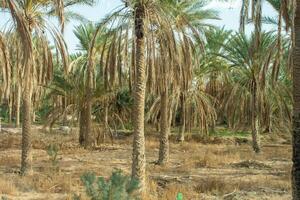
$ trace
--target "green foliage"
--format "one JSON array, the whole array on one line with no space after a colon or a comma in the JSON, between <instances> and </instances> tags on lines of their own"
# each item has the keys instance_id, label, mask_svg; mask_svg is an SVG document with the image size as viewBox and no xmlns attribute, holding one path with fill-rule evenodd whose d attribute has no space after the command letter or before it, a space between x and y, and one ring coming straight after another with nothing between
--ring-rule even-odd
<instances>
[{"instance_id":1,"label":"green foliage","mask_svg":"<svg viewBox=\"0 0 300 200\"><path fill-rule=\"evenodd\" d=\"M127 89L126 89L119 91L117 94L116 102L116 106L118 110L125 109L123 108L130 107L128 108L132 107L133 103L133 98L129 90Z\"/></svg>"},{"instance_id":2,"label":"green foliage","mask_svg":"<svg viewBox=\"0 0 300 200\"><path fill-rule=\"evenodd\" d=\"M179 192L176 197L176 200L183 200L183 194Z\"/></svg>"},{"instance_id":3,"label":"green foliage","mask_svg":"<svg viewBox=\"0 0 300 200\"><path fill-rule=\"evenodd\" d=\"M214 131L216 132L211 132L210 134L211 136L226 137L240 137L242 138L247 137L251 134L249 132L243 131L234 131L227 129L221 129L219 130Z\"/></svg>"},{"instance_id":4,"label":"green foliage","mask_svg":"<svg viewBox=\"0 0 300 200\"><path fill-rule=\"evenodd\" d=\"M139 183L135 180L132 180L130 177L123 175L121 170L115 170L112 174L110 178L106 180L102 177L98 177L97 179L95 174L91 172L85 173L81 178L86 190L86 194L90 197L91 200L134 200L138 199L134 193L138 188Z\"/></svg>"},{"instance_id":5,"label":"green foliage","mask_svg":"<svg viewBox=\"0 0 300 200\"><path fill-rule=\"evenodd\" d=\"M58 167L58 162L57 158L59 149L57 145L55 144L50 144L49 146L48 144L47 151L48 156L49 154L50 160L51 162L53 167Z\"/></svg>"}]
</instances>

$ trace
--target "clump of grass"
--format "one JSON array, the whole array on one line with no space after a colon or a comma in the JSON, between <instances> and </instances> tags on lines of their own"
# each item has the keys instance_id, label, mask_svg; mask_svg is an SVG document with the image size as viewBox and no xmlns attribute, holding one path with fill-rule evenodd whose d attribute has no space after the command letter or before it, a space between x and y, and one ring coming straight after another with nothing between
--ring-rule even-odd
<instances>
[{"instance_id":1,"label":"clump of grass","mask_svg":"<svg viewBox=\"0 0 300 200\"><path fill-rule=\"evenodd\" d=\"M210 132L210 136L223 137L235 137L244 138L249 136L250 134L249 132L245 131L235 131L228 129L219 129L213 132Z\"/></svg>"}]
</instances>

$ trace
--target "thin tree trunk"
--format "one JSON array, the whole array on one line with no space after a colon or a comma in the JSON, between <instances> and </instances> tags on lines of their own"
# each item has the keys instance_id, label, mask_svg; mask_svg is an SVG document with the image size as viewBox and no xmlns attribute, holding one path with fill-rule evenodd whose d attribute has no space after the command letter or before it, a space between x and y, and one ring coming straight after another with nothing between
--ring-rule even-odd
<instances>
[{"instance_id":1,"label":"thin tree trunk","mask_svg":"<svg viewBox=\"0 0 300 200\"><path fill-rule=\"evenodd\" d=\"M239 28L240 32L244 33L245 32L245 28L246 22L248 19L248 11L249 1L247 0L242 0L242 5L240 13L240 26Z\"/></svg>"},{"instance_id":2,"label":"thin tree trunk","mask_svg":"<svg viewBox=\"0 0 300 200\"><path fill-rule=\"evenodd\" d=\"M180 98L181 104L181 114L180 121L181 125L180 130L180 136L179 141L183 142L185 139L185 131L186 127L185 129L186 121L186 109L185 96L183 93Z\"/></svg>"},{"instance_id":3,"label":"thin tree trunk","mask_svg":"<svg viewBox=\"0 0 300 200\"><path fill-rule=\"evenodd\" d=\"M144 122L145 95L146 80L145 77L145 51L145 36L144 27L145 11L144 6L141 1L137 1L135 5L135 23L136 57L136 66L137 72L134 86L134 115L133 119L134 133L133 146L132 169L132 177L138 181L140 185L140 193L143 194L145 190L146 179L145 174L145 164L146 166L145 150Z\"/></svg>"},{"instance_id":4,"label":"thin tree trunk","mask_svg":"<svg viewBox=\"0 0 300 200\"><path fill-rule=\"evenodd\" d=\"M36 112L34 110L32 113L32 122L36 122Z\"/></svg>"},{"instance_id":5,"label":"thin tree trunk","mask_svg":"<svg viewBox=\"0 0 300 200\"><path fill-rule=\"evenodd\" d=\"M257 86L255 82L253 82L252 91L252 105L251 103L252 109L251 119L252 133L252 144L253 150L257 153L261 152L260 151L259 142L259 121L258 110L257 93Z\"/></svg>"},{"instance_id":6,"label":"thin tree trunk","mask_svg":"<svg viewBox=\"0 0 300 200\"><path fill-rule=\"evenodd\" d=\"M165 164L168 162L169 158L169 138L170 128L168 116L168 104L169 106L168 99L168 91L166 88L161 94L161 106L160 111L161 115L160 120L161 127L160 136L160 142L159 153L158 164L161 165Z\"/></svg>"},{"instance_id":7,"label":"thin tree trunk","mask_svg":"<svg viewBox=\"0 0 300 200\"><path fill-rule=\"evenodd\" d=\"M89 99L86 103L86 105L87 103L84 117L85 119L85 138L84 143L85 141L84 145L85 149L91 148L92 144L91 127L92 123L91 121L92 109L91 102Z\"/></svg>"},{"instance_id":8,"label":"thin tree trunk","mask_svg":"<svg viewBox=\"0 0 300 200\"><path fill-rule=\"evenodd\" d=\"M9 110L9 118L8 121L10 125L12 122L12 118L13 104L13 97L12 96L14 95L10 95L8 104Z\"/></svg>"},{"instance_id":9,"label":"thin tree trunk","mask_svg":"<svg viewBox=\"0 0 300 200\"><path fill-rule=\"evenodd\" d=\"M21 163L21 167L20 171L21 175L25 175L28 171L28 169L31 169L31 160L32 162L31 153L31 93L27 86L23 92L22 98L23 102L23 107L22 134L22 146Z\"/></svg>"},{"instance_id":10,"label":"thin tree trunk","mask_svg":"<svg viewBox=\"0 0 300 200\"><path fill-rule=\"evenodd\" d=\"M79 144L82 146L84 146L85 142L85 128L86 130L85 125L85 111L83 106L80 111L79 122Z\"/></svg>"},{"instance_id":11,"label":"thin tree trunk","mask_svg":"<svg viewBox=\"0 0 300 200\"><path fill-rule=\"evenodd\" d=\"M299 200L300 198L300 5L300 0L297 0L296 14L294 23L295 31L295 47L293 51L293 98L294 102L293 113L293 134L292 132L293 140L292 142L293 146L293 152L292 159L293 163L292 170L292 188L293 200Z\"/></svg>"},{"instance_id":12,"label":"thin tree trunk","mask_svg":"<svg viewBox=\"0 0 300 200\"><path fill-rule=\"evenodd\" d=\"M103 134L103 143L105 143L106 134L109 134L110 129L109 131L108 116L108 106L106 102L105 104L105 123L104 121L105 125L105 130Z\"/></svg>"},{"instance_id":13,"label":"thin tree trunk","mask_svg":"<svg viewBox=\"0 0 300 200\"><path fill-rule=\"evenodd\" d=\"M21 90L19 82L17 86L16 97L16 120L15 124L17 128L18 127L20 126L20 111L21 95Z\"/></svg>"},{"instance_id":14,"label":"thin tree trunk","mask_svg":"<svg viewBox=\"0 0 300 200\"><path fill-rule=\"evenodd\" d=\"M65 92L65 97L62 97L64 112L63 115L63 126L66 126L67 124L67 111L66 113L67 107L67 99L66 94Z\"/></svg>"},{"instance_id":15,"label":"thin tree trunk","mask_svg":"<svg viewBox=\"0 0 300 200\"><path fill-rule=\"evenodd\" d=\"M85 113L84 117L85 125L85 136L84 145L85 149L90 148L91 148L93 142L91 133L92 121L91 117L92 115L92 96L93 78L93 74L92 70L93 66L93 62L90 61L88 65L87 66L87 73L86 84L86 88L85 107Z\"/></svg>"}]
</instances>

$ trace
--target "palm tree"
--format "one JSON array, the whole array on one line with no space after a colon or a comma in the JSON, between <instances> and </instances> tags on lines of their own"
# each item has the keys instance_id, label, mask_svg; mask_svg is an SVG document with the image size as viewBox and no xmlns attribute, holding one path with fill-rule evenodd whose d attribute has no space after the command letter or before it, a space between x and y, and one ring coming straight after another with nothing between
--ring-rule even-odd
<instances>
[{"instance_id":1,"label":"palm tree","mask_svg":"<svg viewBox=\"0 0 300 200\"><path fill-rule=\"evenodd\" d=\"M203 49L203 38L200 37L205 33L206 28L211 26L205 21L211 19L217 19L217 13L213 10L208 9L204 9L207 2L199 0L183 1L172 0L170 1L165 1L164 7L167 14L171 16L171 24L174 34L178 35L180 41L179 42L183 51L181 60L179 61L182 68L179 75L180 79L180 86L181 90L180 99L181 116L180 114L181 122L180 135L179 140L184 142L184 135L186 127L186 118L189 113L187 113L186 101L187 101L186 93L191 84L192 78L192 64L193 62L191 52L194 48L192 43L197 42L200 48L198 49ZM201 54L201 51L197 52Z\"/></svg>"},{"instance_id":2,"label":"palm tree","mask_svg":"<svg viewBox=\"0 0 300 200\"><path fill-rule=\"evenodd\" d=\"M49 24L47 24L46 16L58 16L63 29L64 22L63 9L66 7L79 3L83 3L87 1L75 1L69 0L65 1L32 1L24 0L22 1L4 1L2 6L9 9L11 15L14 20L19 37L23 52L23 77L21 77L23 90L22 93L23 117L22 124L22 151L21 170L21 174L24 175L30 167L31 163L31 157L30 153L31 147L31 133L32 98L33 90L39 79L34 81L36 77L33 76L36 64L35 62L36 54L34 41L37 40L40 44L44 45L44 51L47 55L51 54L48 43L44 34L45 31L49 31L53 37L58 51L62 55L61 58L63 64L66 69L67 63L67 59L65 45L58 31ZM45 67L52 66L52 56L45 56L49 64L44 66ZM52 72L50 68L45 71ZM45 72L50 78L51 74Z\"/></svg>"},{"instance_id":3,"label":"palm tree","mask_svg":"<svg viewBox=\"0 0 300 200\"><path fill-rule=\"evenodd\" d=\"M218 56L223 50L224 45L229 41L232 35L232 31L225 30L224 26L223 28L212 28L208 29L205 33L206 37L206 41L205 48L206 54L201 58L200 74L207 78L206 92L215 99L213 104L217 113L217 123L223 123L225 115L224 111L222 108L221 103L227 90L228 82L230 74L230 70L227 60L223 58ZM214 132L214 124L212 124L211 130Z\"/></svg>"},{"instance_id":4,"label":"palm tree","mask_svg":"<svg viewBox=\"0 0 300 200\"><path fill-rule=\"evenodd\" d=\"M295 14L295 19L294 23L295 29L295 46L293 56L293 95L294 99L293 116L293 134L292 132L293 140L293 155L292 159L293 163L292 172L292 183L293 199L295 200L300 199L300 143L300 58L299 60L300 54L300 5L300 1L298 0L296 2L297 6Z\"/></svg>"},{"instance_id":5,"label":"palm tree","mask_svg":"<svg viewBox=\"0 0 300 200\"><path fill-rule=\"evenodd\" d=\"M104 55L105 46L109 44L107 44L110 36L108 32L105 32L105 29L101 30L101 34L95 35L96 30L96 26L92 24L88 24L86 25L82 25L76 28L74 32L78 39L80 40L80 44L79 48L83 53L82 57L83 57L85 61L84 65L86 68L86 75L85 82L84 97L81 105L80 116L80 132L79 143L86 148L91 147L92 143L91 129L92 125L91 117L92 113L92 103L93 95L95 87L94 81L95 71L94 66L95 61L95 57L94 52L100 52L102 48ZM100 80L96 82L103 87L104 79L103 75L102 70L98 70ZM93 44L93 48L91 48L91 44ZM96 57L99 59L100 56ZM101 69L103 66L100 66Z\"/></svg>"},{"instance_id":6,"label":"palm tree","mask_svg":"<svg viewBox=\"0 0 300 200\"><path fill-rule=\"evenodd\" d=\"M272 62L274 59L274 52L276 44L276 38L271 33L261 33L260 42L257 43L257 36L254 32L249 40L244 34L238 34L229 41L224 48L222 57L228 60L233 70L231 74L232 85L232 89L229 94L229 99L225 100L224 104L229 115L228 114L229 119L235 120L237 114L247 113L251 112L250 124L251 124L253 148L256 153L260 152L259 137L261 118L260 112L262 109L262 103L261 99L265 96L265 90L268 78L268 71ZM252 46L256 44L258 44L257 49ZM235 105L229 103L233 101ZM243 106L234 106L236 105L245 105ZM242 118L240 114L238 118ZM235 101L241 102L239 104Z\"/></svg>"},{"instance_id":7,"label":"palm tree","mask_svg":"<svg viewBox=\"0 0 300 200\"><path fill-rule=\"evenodd\" d=\"M133 148L132 173L132 177L140 182L141 191L145 190L145 186L146 182L145 177L145 167L146 163L145 152L144 122L145 96L146 80L145 57L145 39L146 37L145 26L146 10L145 3L143 0L139 0L134 2L134 11L135 33L135 49L136 53L135 60L136 74L136 78L134 84L134 108L133 112L135 113L133 118L134 132Z\"/></svg>"}]
</instances>

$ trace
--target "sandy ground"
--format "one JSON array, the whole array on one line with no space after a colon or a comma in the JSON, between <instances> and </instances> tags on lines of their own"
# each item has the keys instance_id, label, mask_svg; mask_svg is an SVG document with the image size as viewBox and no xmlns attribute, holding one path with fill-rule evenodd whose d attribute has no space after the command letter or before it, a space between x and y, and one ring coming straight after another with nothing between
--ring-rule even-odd
<instances>
[{"instance_id":1,"label":"sandy ground","mask_svg":"<svg viewBox=\"0 0 300 200\"><path fill-rule=\"evenodd\" d=\"M291 199L290 179L291 157L291 146L282 142L262 142L262 153L257 155L252 152L250 144L238 145L230 139L205 144L193 141L182 143L172 142L170 146L170 163L166 166L158 166L154 164L158 154L158 140L152 135L147 138L146 148L148 184L148 195L146 199L174 200L178 192L182 192L185 199L197 199L254 200L286 200ZM78 136L75 131L68 135L57 133L50 134L36 129L33 133L33 161L32 174L22 178L18 174L20 159L20 146L21 136L18 131L0 133L0 196L15 200L49 199L54 200L72 199L74 194L81 194L83 199L85 199L80 177L84 172L92 171L101 176L108 177L115 168L122 169L126 174L130 174L132 149L131 144L132 138L128 137L114 141L114 144L109 143L103 144L92 150L85 150L79 147L77 143ZM46 150L49 144L59 145L58 170L54 170Z\"/></svg>"}]
</instances>

